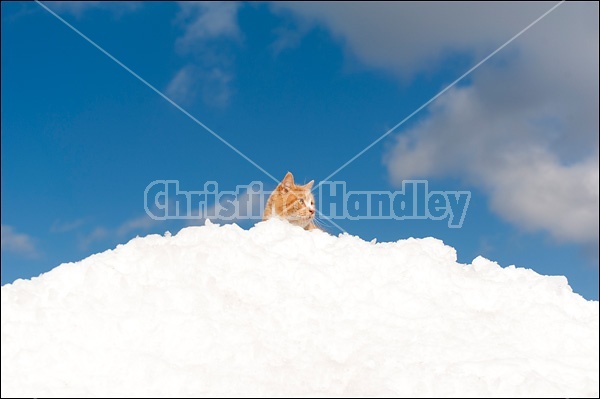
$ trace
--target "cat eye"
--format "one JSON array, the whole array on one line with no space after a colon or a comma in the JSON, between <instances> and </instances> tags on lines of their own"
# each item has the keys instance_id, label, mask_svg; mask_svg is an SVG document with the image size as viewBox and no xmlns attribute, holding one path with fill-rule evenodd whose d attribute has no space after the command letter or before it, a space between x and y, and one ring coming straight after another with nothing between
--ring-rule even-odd
<instances>
[{"instance_id":1,"label":"cat eye","mask_svg":"<svg viewBox=\"0 0 600 399\"><path fill-rule=\"evenodd\" d=\"M304 204L304 199L299 199L299 202L302 204Z\"/></svg>"}]
</instances>

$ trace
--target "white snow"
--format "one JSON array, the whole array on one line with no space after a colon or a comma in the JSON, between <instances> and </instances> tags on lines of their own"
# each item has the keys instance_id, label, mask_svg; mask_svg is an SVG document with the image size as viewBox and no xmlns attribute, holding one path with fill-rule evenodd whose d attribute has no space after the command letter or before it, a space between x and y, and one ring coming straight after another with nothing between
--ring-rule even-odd
<instances>
[{"instance_id":1,"label":"white snow","mask_svg":"<svg viewBox=\"0 0 600 399\"><path fill-rule=\"evenodd\" d=\"M270 220L245 231L236 225L187 227L174 236L149 235L78 262L64 264L37 278L17 281L1 288L1 395L6 396L48 397L133 396L370 396L599 397L599 302L587 301L573 292L563 276L542 276L529 269L501 266L480 256L468 265L456 263L456 250L433 238L401 240L393 243L366 242L350 235L332 236L320 231L306 231L278 220Z\"/></svg>"}]
</instances>

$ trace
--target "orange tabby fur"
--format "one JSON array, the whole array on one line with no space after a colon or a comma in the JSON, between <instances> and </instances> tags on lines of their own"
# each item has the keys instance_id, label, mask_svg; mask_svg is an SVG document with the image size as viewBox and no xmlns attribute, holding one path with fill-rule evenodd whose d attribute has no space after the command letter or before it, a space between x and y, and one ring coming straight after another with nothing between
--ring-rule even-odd
<instances>
[{"instance_id":1,"label":"orange tabby fur","mask_svg":"<svg viewBox=\"0 0 600 399\"><path fill-rule=\"evenodd\" d=\"M316 211L314 197L311 192L314 180L302 186L295 185L292 173L288 172L284 178L271 194L266 204L263 216L263 221L273 217L278 217L307 230L317 229L314 223L314 216Z\"/></svg>"}]
</instances>

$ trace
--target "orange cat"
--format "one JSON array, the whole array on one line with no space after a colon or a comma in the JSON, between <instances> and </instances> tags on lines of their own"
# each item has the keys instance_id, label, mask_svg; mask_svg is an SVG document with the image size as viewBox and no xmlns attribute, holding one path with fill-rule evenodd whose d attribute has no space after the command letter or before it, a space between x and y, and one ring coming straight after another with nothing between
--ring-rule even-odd
<instances>
[{"instance_id":1,"label":"orange cat","mask_svg":"<svg viewBox=\"0 0 600 399\"><path fill-rule=\"evenodd\" d=\"M314 222L314 217L316 211L314 197L311 192L314 180L302 186L295 185L292 173L288 172L282 181L271 194L267 201L263 216L263 221L273 217L278 217L307 230L311 230L317 228Z\"/></svg>"}]
</instances>

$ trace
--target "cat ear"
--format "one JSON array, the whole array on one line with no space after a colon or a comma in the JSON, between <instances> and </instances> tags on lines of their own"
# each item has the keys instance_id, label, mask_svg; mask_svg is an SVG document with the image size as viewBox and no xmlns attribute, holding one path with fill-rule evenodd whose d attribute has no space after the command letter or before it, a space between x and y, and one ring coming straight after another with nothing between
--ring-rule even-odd
<instances>
[{"instance_id":1,"label":"cat ear","mask_svg":"<svg viewBox=\"0 0 600 399\"><path fill-rule=\"evenodd\" d=\"M288 172L282 181L282 185L283 187L286 191L290 189L291 189L294 184L294 181L293 176L291 172Z\"/></svg>"},{"instance_id":2,"label":"cat ear","mask_svg":"<svg viewBox=\"0 0 600 399\"><path fill-rule=\"evenodd\" d=\"M314 180L311 180L310 182L305 185L304 186L305 189L310 190L312 187L314 183Z\"/></svg>"}]
</instances>

